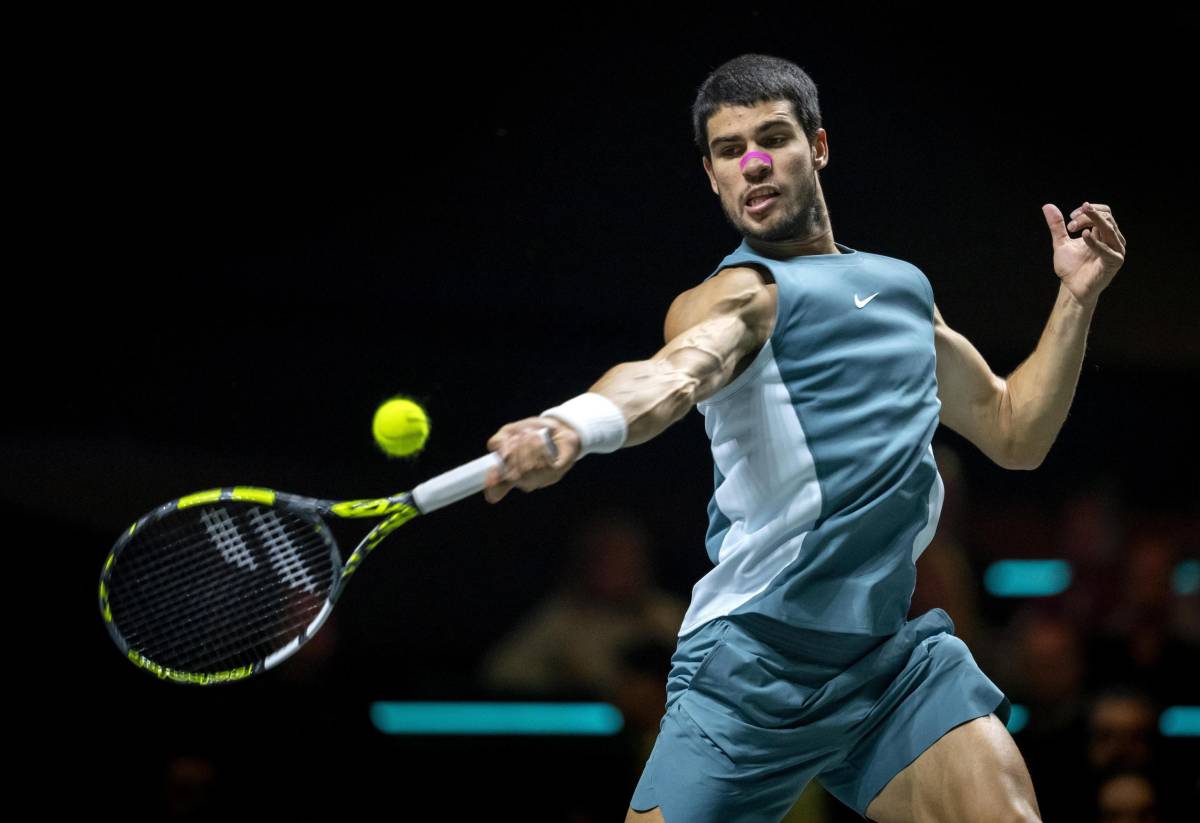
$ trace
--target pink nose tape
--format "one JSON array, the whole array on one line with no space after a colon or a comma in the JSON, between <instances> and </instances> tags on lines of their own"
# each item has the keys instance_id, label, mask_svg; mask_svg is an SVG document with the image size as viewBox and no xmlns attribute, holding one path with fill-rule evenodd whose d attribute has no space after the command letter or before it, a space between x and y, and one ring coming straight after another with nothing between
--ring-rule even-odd
<instances>
[{"instance_id":1,"label":"pink nose tape","mask_svg":"<svg viewBox=\"0 0 1200 823\"><path fill-rule=\"evenodd\" d=\"M773 166L773 161L770 155L764 152L753 151L746 153L740 161L739 168L743 170L750 158L754 157L758 157L762 162L768 166Z\"/></svg>"}]
</instances>

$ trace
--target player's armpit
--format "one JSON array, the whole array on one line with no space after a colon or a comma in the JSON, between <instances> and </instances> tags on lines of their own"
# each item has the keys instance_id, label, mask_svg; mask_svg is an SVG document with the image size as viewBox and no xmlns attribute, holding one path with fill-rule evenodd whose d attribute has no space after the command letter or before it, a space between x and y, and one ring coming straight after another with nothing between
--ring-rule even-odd
<instances>
[{"instance_id":1,"label":"player's armpit","mask_svg":"<svg viewBox=\"0 0 1200 823\"><path fill-rule=\"evenodd\" d=\"M1034 468L1016 460L1010 424L1011 419L1006 380L993 373L983 357L969 340L946 324L935 303L934 320L938 396L941 403L940 421L972 443L996 464L1008 469Z\"/></svg>"}]
</instances>

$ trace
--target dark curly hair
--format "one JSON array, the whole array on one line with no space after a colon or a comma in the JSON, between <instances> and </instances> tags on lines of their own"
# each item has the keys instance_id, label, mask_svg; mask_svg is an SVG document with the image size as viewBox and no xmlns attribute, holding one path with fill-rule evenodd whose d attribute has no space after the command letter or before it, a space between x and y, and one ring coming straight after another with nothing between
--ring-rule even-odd
<instances>
[{"instance_id":1,"label":"dark curly hair","mask_svg":"<svg viewBox=\"0 0 1200 823\"><path fill-rule=\"evenodd\" d=\"M707 125L709 119L722 105L752 106L761 102L784 99L791 103L795 115L810 143L814 142L821 123L817 87L808 74L796 64L780 58L757 54L745 54L726 62L713 71L699 87L692 109L692 115L695 145L702 155L710 156Z\"/></svg>"}]
</instances>

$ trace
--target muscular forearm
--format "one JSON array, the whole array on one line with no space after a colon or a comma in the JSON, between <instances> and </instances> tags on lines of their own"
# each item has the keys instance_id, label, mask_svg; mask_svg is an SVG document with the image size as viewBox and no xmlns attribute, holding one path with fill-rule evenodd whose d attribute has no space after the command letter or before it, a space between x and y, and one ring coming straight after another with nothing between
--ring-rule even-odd
<instances>
[{"instance_id":1,"label":"muscular forearm","mask_svg":"<svg viewBox=\"0 0 1200 823\"><path fill-rule=\"evenodd\" d=\"M604 395L621 409L627 424L626 446L636 445L652 439L681 418L699 401L714 393L731 378L749 330L738 317L727 316L716 318L696 326L674 339L650 360L622 363L610 370L588 390Z\"/></svg>"},{"instance_id":2,"label":"muscular forearm","mask_svg":"<svg viewBox=\"0 0 1200 823\"><path fill-rule=\"evenodd\" d=\"M640 444L655 437L673 423L682 418L692 406L697 380L684 370L674 367L670 363L649 360L619 364L611 369L588 390L610 399L621 411L627 423L626 447Z\"/></svg>"},{"instance_id":3,"label":"muscular forearm","mask_svg":"<svg viewBox=\"0 0 1200 823\"><path fill-rule=\"evenodd\" d=\"M1003 413L1007 414L1013 454L1021 464L1033 468L1040 464L1048 453L1067 417L1081 370L1088 331L1095 305L1082 305L1060 284L1055 305L1035 350L1007 379L1007 389Z\"/></svg>"}]
</instances>

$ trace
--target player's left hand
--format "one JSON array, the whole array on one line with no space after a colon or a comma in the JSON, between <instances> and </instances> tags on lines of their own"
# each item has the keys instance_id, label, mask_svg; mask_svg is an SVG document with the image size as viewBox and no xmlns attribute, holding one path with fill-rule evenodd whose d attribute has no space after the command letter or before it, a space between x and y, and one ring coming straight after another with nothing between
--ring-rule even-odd
<instances>
[{"instance_id":1,"label":"player's left hand","mask_svg":"<svg viewBox=\"0 0 1200 823\"><path fill-rule=\"evenodd\" d=\"M1126 244L1109 205L1085 203L1070 213L1070 222L1064 223L1063 215L1054 204L1044 204L1042 209L1052 236L1054 269L1062 284L1080 305L1090 309L1095 307L1100 294L1109 284L1124 262ZM1079 238L1072 238L1068 232L1083 230Z\"/></svg>"},{"instance_id":2,"label":"player's left hand","mask_svg":"<svg viewBox=\"0 0 1200 823\"><path fill-rule=\"evenodd\" d=\"M557 483L577 460L582 447L578 432L555 417L531 417L502 426L487 442L488 450L498 453L504 462L500 468L489 471L484 491L485 499L491 503L499 502L514 486L526 492ZM547 450L544 438L540 433L541 428L547 428L558 451L557 459L552 460Z\"/></svg>"}]
</instances>

